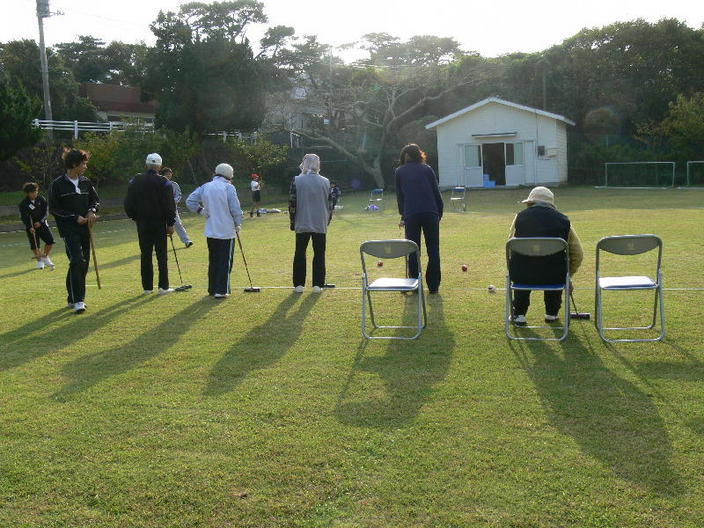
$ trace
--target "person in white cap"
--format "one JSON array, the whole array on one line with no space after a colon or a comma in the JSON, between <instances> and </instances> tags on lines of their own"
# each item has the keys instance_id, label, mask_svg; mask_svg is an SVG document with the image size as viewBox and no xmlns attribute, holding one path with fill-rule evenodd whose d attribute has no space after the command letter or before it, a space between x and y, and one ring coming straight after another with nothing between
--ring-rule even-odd
<instances>
[{"instance_id":1,"label":"person in white cap","mask_svg":"<svg viewBox=\"0 0 704 528\"><path fill-rule=\"evenodd\" d=\"M215 169L215 173L211 181L199 187L189 195L186 201L186 205L190 211L206 217L205 233L209 254L208 279L208 294L218 299L227 298L231 292L230 275L232 269L234 252L234 239L239 231L243 218L243 214L235 187L231 183L234 173L232 166L222 162Z\"/></svg>"},{"instance_id":2,"label":"person in white cap","mask_svg":"<svg viewBox=\"0 0 704 528\"><path fill-rule=\"evenodd\" d=\"M522 201L527 208L517 214L511 226L509 237L557 237L567 241L569 249L569 265L570 277L576 273L583 259L583 252L580 241L568 217L557 210L554 201L554 194L546 186L533 187L526 199ZM564 254L558 254L541 257L532 257L516 254L511 256L509 264L509 273L513 281L530 284L557 284L563 282L566 273ZM526 314L530 303L530 290L515 290L512 311L512 323L517 326L527 326ZM545 290L544 294L545 310L545 323L557 321L562 301L562 290L554 291Z\"/></svg>"},{"instance_id":3,"label":"person in white cap","mask_svg":"<svg viewBox=\"0 0 704 528\"><path fill-rule=\"evenodd\" d=\"M158 172L163 164L159 154L153 153L147 156L145 162L146 170L129 181L124 207L128 216L136 222L141 256L141 277L144 294L153 294L153 282L154 274L152 260L152 252L156 254L158 269L158 294L172 293L174 289L169 287L167 236L173 235L176 213L176 209L171 183Z\"/></svg>"}]
</instances>

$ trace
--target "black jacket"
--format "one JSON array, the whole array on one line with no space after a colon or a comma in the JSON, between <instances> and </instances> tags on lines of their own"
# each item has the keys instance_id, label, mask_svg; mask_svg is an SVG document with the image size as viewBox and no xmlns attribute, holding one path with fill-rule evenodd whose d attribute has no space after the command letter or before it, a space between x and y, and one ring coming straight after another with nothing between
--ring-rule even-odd
<instances>
[{"instance_id":1,"label":"black jacket","mask_svg":"<svg viewBox=\"0 0 704 528\"><path fill-rule=\"evenodd\" d=\"M419 213L433 213L442 218L443 214L443 201L438 186L438 179L432 168L427 164L415 162L409 162L395 169L395 188L399 213L403 219Z\"/></svg>"},{"instance_id":2,"label":"black jacket","mask_svg":"<svg viewBox=\"0 0 704 528\"><path fill-rule=\"evenodd\" d=\"M80 176L78 182L79 192L65 173L53 181L50 189L49 200L49 208L56 221L59 233L62 237L70 231L87 234L88 230L87 224L81 225L77 223L78 216L86 217L89 211L97 212L99 208L99 199L96 191L91 181L84 176Z\"/></svg>"},{"instance_id":3,"label":"black jacket","mask_svg":"<svg viewBox=\"0 0 704 528\"><path fill-rule=\"evenodd\" d=\"M27 196L19 205L19 210L21 219L27 229L33 228L35 222L45 223L48 216L48 202L41 196L39 194L33 204Z\"/></svg>"},{"instance_id":4,"label":"black jacket","mask_svg":"<svg viewBox=\"0 0 704 528\"><path fill-rule=\"evenodd\" d=\"M533 205L518 213L515 222L515 237L556 237L568 241L571 226L569 218L551 206ZM565 257L564 251L557 254L540 257L534 257L515 254L511 256L509 268L512 281L533 284L556 284L564 282L566 272Z\"/></svg>"},{"instance_id":5,"label":"black jacket","mask_svg":"<svg viewBox=\"0 0 704 528\"><path fill-rule=\"evenodd\" d=\"M172 186L168 179L158 174L156 170L150 169L145 172L134 177L129 183L126 197L124 201L124 207L128 216L137 223L140 229L164 229L168 226L173 226L175 222L176 210Z\"/></svg>"}]
</instances>

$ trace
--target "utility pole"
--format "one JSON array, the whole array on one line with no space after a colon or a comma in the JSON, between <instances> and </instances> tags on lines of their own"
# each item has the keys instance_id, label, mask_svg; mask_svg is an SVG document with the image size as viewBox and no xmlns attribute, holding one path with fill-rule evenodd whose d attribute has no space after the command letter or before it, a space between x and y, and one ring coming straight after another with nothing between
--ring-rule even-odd
<instances>
[{"instance_id":1,"label":"utility pole","mask_svg":"<svg viewBox=\"0 0 704 528\"><path fill-rule=\"evenodd\" d=\"M46 53L43 24L43 19L51 16L49 9L49 0L36 0L38 25L39 27L39 41L42 81L43 87L43 96L45 116L45 120L53 120L50 95L48 69L48 62ZM52 138L52 129L48 129L49 137Z\"/></svg>"}]
</instances>

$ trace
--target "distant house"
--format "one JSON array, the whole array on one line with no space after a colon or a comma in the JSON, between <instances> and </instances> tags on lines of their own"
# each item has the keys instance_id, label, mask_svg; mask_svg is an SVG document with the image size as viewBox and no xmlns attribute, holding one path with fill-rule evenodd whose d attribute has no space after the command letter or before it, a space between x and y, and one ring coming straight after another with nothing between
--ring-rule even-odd
<instances>
[{"instance_id":1,"label":"distant house","mask_svg":"<svg viewBox=\"0 0 704 528\"><path fill-rule=\"evenodd\" d=\"M426 125L426 129L436 129L440 186L446 188L455 186L480 187L556 184L567 181L567 139L566 126L576 124L563 116L497 98L490 97Z\"/></svg>"},{"instance_id":2,"label":"distant house","mask_svg":"<svg viewBox=\"0 0 704 528\"><path fill-rule=\"evenodd\" d=\"M158 105L156 101L141 102L141 88L108 84L82 83L80 87L80 95L87 98L96 106L100 118L107 121L115 121L136 120L149 123L153 122Z\"/></svg>"}]
</instances>

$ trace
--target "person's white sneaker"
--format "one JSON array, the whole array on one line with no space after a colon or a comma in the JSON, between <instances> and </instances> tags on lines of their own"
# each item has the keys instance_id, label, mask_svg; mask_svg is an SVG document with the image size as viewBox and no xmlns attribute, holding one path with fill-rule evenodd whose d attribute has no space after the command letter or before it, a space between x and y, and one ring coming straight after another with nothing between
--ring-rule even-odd
<instances>
[{"instance_id":1,"label":"person's white sneaker","mask_svg":"<svg viewBox=\"0 0 704 528\"><path fill-rule=\"evenodd\" d=\"M511 317L511 322L516 326L522 327L527 325L527 320L525 316L526 315L516 315Z\"/></svg>"},{"instance_id":2,"label":"person's white sneaker","mask_svg":"<svg viewBox=\"0 0 704 528\"><path fill-rule=\"evenodd\" d=\"M52 271L55 269L55 266L53 262L48 256L46 256L42 259L45 264L45 265L50 267Z\"/></svg>"},{"instance_id":3,"label":"person's white sneaker","mask_svg":"<svg viewBox=\"0 0 704 528\"><path fill-rule=\"evenodd\" d=\"M44 269L45 265L43 260L37 260L37 269L41 269L40 270Z\"/></svg>"},{"instance_id":4,"label":"person's white sneaker","mask_svg":"<svg viewBox=\"0 0 704 528\"><path fill-rule=\"evenodd\" d=\"M216 293L218 294L214 294L214 298L219 299L223 299L229 297L229 294L225 293L225 294Z\"/></svg>"},{"instance_id":5,"label":"person's white sneaker","mask_svg":"<svg viewBox=\"0 0 704 528\"><path fill-rule=\"evenodd\" d=\"M545 314L545 322L548 323L554 322L558 320L558 316L557 315L553 315Z\"/></svg>"},{"instance_id":6,"label":"person's white sneaker","mask_svg":"<svg viewBox=\"0 0 704 528\"><path fill-rule=\"evenodd\" d=\"M153 293L153 290L144 290L143 293L144 295L148 295Z\"/></svg>"},{"instance_id":7,"label":"person's white sneaker","mask_svg":"<svg viewBox=\"0 0 704 528\"><path fill-rule=\"evenodd\" d=\"M305 286L299 285L295 287L294 290L297 293L303 293L304 289L304 287Z\"/></svg>"},{"instance_id":8,"label":"person's white sneaker","mask_svg":"<svg viewBox=\"0 0 704 528\"><path fill-rule=\"evenodd\" d=\"M313 286L312 291L314 293L320 293L322 292L322 288L318 286Z\"/></svg>"},{"instance_id":9,"label":"person's white sneaker","mask_svg":"<svg viewBox=\"0 0 704 528\"><path fill-rule=\"evenodd\" d=\"M84 302L76 302L74 306L74 310L77 314L85 312L86 308L86 306Z\"/></svg>"},{"instance_id":10,"label":"person's white sneaker","mask_svg":"<svg viewBox=\"0 0 704 528\"><path fill-rule=\"evenodd\" d=\"M158 291L158 295L163 295L167 294L172 293L176 290L172 288L169 288L165 289L159 288Z\"/></svg>"}]
</instances>

